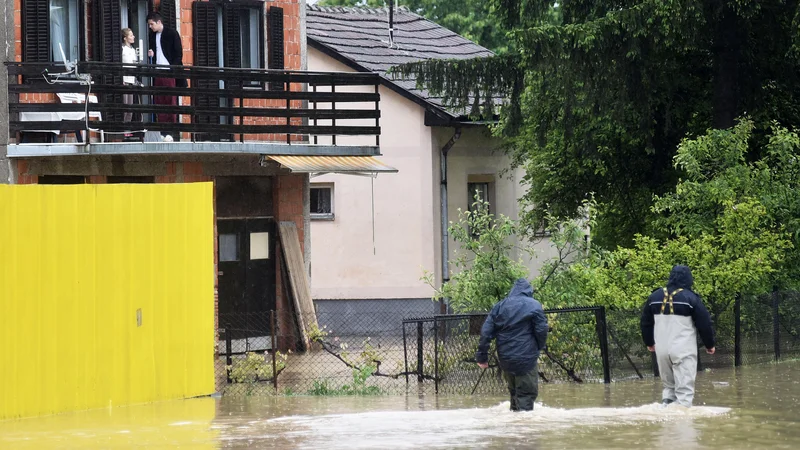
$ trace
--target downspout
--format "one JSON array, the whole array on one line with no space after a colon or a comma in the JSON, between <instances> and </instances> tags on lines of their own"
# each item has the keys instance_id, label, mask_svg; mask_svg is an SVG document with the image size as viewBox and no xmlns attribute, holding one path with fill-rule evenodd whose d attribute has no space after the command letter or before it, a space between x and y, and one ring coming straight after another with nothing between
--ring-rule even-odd
<instances>
[{"instance_id":1,"label":"downspout","mask_svg":"<svg viewBox=\"0 0 800 450\"><path fill-rule=\"evenodd\" d=\"M442 284L448 283L449 279L449 239L448 226L449 222L448 215L448 200L447 177L447 157L449 152L461 136L461 128L457 127L451 139L440 149L440 168L441 172L440 177L441 225L441 255ZM447 314L447 298L440 303L440 314Z\"/></svg>"}]
</instances>

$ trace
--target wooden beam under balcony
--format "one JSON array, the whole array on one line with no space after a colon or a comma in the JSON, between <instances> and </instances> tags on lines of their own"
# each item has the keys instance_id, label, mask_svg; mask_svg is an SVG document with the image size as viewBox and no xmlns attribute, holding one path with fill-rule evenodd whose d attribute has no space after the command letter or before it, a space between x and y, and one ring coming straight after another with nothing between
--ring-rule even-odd
<instances>
[{"instance_id":1,"label":"wooden beam under balcony","mask_svg":"<svg viewBox=\"0 0 800 450\"><path fill-rule=\"evenodd\" d=\"M113 143L82 145L74 144L51 145L43 144L21 144L8 146L8 158L24 158L58 156L107 155L259 155L282 156L381 156L376 146L339 146L304 144L295 144L275 143L269 144L257 143L179 142L163 143Z\"/></svg>"}]
</instances>

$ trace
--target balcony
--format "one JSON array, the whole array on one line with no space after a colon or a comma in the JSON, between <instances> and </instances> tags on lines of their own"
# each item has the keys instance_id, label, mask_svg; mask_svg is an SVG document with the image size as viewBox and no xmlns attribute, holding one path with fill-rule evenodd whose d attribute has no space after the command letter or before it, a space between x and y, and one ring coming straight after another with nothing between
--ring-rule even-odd
<instances>
[{"instance_id":1,"label":"balcony","mask_svg":"<svg viewBox=\"0 0 800 450\"><path fill-rule=\"evenodd\" d=\"M379 92L380 77L376 74L243 69L187 66L123 65L119 63L83 62L72 64L6 62L9 75L9 157L29 157L90 154L246 154L302 156L370 156L379 154L380 125ZM166 77L188 80L188 87L153 86L153 79ZM177 105L154 104L154 96L178 97ZM158 114L175 114L178 121L158 121ZM122 84L122 76L133 76L139 83L132 85ZM176 137L173 142L162 142L160 133L168 133Z\"/></svg>"}]
</instances>

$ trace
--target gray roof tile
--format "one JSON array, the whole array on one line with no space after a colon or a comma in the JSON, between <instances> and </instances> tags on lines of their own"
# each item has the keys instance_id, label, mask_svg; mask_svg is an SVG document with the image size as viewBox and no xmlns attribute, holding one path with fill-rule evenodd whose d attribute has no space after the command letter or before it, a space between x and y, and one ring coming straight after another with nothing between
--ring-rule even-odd
<instances>
[{"instance_id":1,"label":"gray roof tile","mask_svg":"<svg viewBox=\"0 0 800 450\"><path fill-rule=\"evenodd\" d=\"M307 5L307 36L316 43L336 52L344 58L367 70L376 72L386 79L415 96L445 111L442 98L433 95L426 90L417 89L415 78L396 80L385 73L390 67L409 62L432 59L468 59L494 55L491 51L461 36L402 7L394 9L394 44L389 47L388 8L342 7L328 7ZM462 115L454 111L447 111L454 116Z\"/></svg>"}]
</instances>

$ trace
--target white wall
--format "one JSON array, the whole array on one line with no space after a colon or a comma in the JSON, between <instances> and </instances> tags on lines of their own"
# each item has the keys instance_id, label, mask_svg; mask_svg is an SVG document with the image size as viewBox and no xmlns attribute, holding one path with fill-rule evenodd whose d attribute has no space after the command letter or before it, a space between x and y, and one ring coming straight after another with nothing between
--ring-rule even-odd
<instances>
[{"instance_id":1,"label":"white wall","mask_svg":"<svg viewBox=\"0 0 800 450\"><path fill-rule=\"evenodd\" d=\"M466 211L472 199L466 188L470 175L494 175L494 192L492 210L495 214L502 214L514 220L519 220L519 199L524 195L526 187L521 183L524 173L522 168L510 169L510 159L500 148L499 140L491 137L487 128L481 127L462 128L462 135L448 153L448 219L452 222L458 222L459 210ZM531 278L537 276L543 262L555 254L549 242L545 240L533 246L533 255L519 249L531 244L513 240L514 248L510 256L515 259L521 259L528 269ZM433 128L434 146L437 152L453 136L454 128ZM458 246L451 237L449 247L450 259L454 258ZM436 172L436 183L439 183L439 173Z\"/></svg>"},{"instance_id":2,"label":"white wall","mask_svg":"<svg viewBox=\"0 0 800 450\"><path fill-rule=\"evenodd\" d=\"M387 88L381 86L381 160L399 170L397 174L381 174L374 179L349 175L326 175L312 178L311 183L329 183L334 185L334 221L311 221L311 274L312 296L316 299L343 299L424 298L432 296L432 289L419 280L425 270L435 273L437 283L441 283L440 150L455 132L453 128L425 127L423 107ZM522 169L509 170L510 160L498 147L498 140L489 136L487 128L462 128L462 135L450 152L448 159L448 220L457 221L459 208L466 209L468 205L467 181L470 174L490 174L495 176L494 211L516 220L519 216L518 200L525 192L520 182L524 173ZM313 48L308 49L309 70L354 72L350 68ZM523 259L532 277L537 275L543 261L553 253L548 241L536 246L534 258L515 250L511 257ZM375 145L372 137L338 137L338 145ZM457 248L451 238L449 249L451 259ZM330 144L330 139L320 137L318 143ZM373 121L365 121L363 125L372 125ZM372 104L359 106L371 109ZM374 216L372 209L374 187Z\"/></svg>"},{"instance_id":3,"label":"white wall","mask_svg":"<svg viewBox=\"0 0 800 450\"><path fill-rule=\"evenodd\" d=\"M434 211L438 206L438 185L433 185L434 160L431 151L431 128L424 126L424 112L422 107L381 86L381 160L399 170L397 174L381 174L374 179L350 175L326 175L313 178L311 183L334 183L334 221L311 221L311 278L313 299L423 298L431 296L432 290L420 280L424 269L431 271L436 267L434 258L438 240ZM314 49L308 48L309 71L354 71ZM337 138L337 144L354 144L375 145L372 137ZM374 186L374 216L372 208Z\"/></svg>"}]
</instances>

